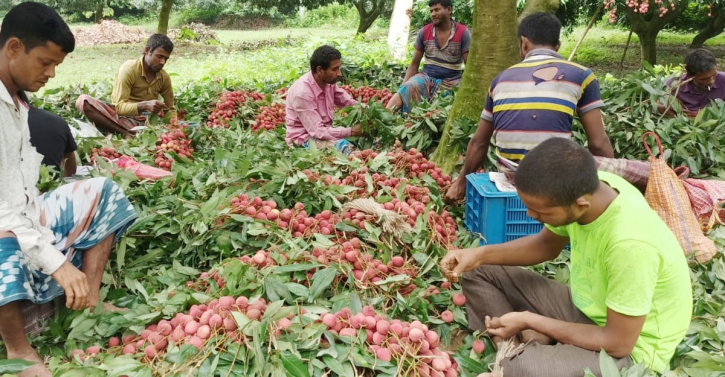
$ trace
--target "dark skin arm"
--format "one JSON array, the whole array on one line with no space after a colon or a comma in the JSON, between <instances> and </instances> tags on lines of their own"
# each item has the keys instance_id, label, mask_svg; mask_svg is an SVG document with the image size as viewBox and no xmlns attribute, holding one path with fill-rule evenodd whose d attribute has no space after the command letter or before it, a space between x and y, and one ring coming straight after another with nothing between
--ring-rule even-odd
<instances>
[{"instance_id":1,"label":"dark skin arm","mask_svg":"<svg viewBox=\"0 0 725 377\"><path fill-rule=\"evenodd\" d=\"M75 174L77 170L77 165L76 161L75 154L74 152L70 152L64 156L63 172L65 177L69 177Z\"/></svg>"},{"instance_id":2,"label":"dark skin arm","mask_svg":"<svg viewBox=\"0 0 725 377\"><path fill-rule=\"evenodd\" d=\"M561 343L573 345L578 347L597 352L603 349L611 356L617 358L625 357L630 355L642 330L646 316L628 316L607 308L607 318L605 326L586 324L571 323L546 317L530 312L512 312L499 317L486 319L486 324L490 334L506 339L516 335L527 329L533 330L550 337Z\"/></svg>"},{"instance_id":3,"label":"dark skin arm","mask_svg":"<svg viewBox=\"0 0 725 377\"><path fill-rule=\"evenodd\" d=\"M588 148L592 155L610 158L614 158L613 148L610 140L606 134L604 127L600 109L591 110L581 115L580 119L587 137Z\"/></svg>"},{"instance_id":4,"label":"dark skin arm","mask_svg":"<svg viewBox=\"0 0 725 377\"><path fill-rule=\"evenodd\" d=\"M473 270L483 265L529 266L555 259L569 242L568 237L561 237L544 227L539 233L520 238L506 243L489 245L469 249L449 250L440 263L442 271L447 278L455 283L464 272Z\"/></svg>"},{"instance_id":5,"label":"dark skin arm","mask_svg":"<svg viewBox=\"0 0 725 377\"><path fill-rule=\"evenodd\" d=\"M403 83L407 82L408 80L419 72L419 67L423 57L423 52L416 49L413 56L412 60L406 72L406 75L403 81Z\"/></svg>"},{"instance_id":6,"label":"dark skin arm","mask_svg":"<svg viewBox=\"0 0 725 377\"><path fill-rule=\"evenodd\" d=\"M487 155L494 129L492 122L480 118L479 124L476 131L469 142L465 158L465 163L458 177L446 193L445 198L446 202L454 202L463 199L465 195L465 187L466 183L465 176L476 171L482 164Z\"/></svg>"}]
</instances>

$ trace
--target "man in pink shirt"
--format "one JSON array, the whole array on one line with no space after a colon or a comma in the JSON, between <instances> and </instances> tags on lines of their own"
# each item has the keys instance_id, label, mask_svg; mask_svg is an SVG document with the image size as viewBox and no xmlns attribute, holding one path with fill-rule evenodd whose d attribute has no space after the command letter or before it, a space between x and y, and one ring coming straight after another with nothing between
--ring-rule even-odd
<instances>
[{"instance_id":1,"label":"man in pink shirt","mask_svg":"<svg viewBox=\"0 0 725 377\"><path fill-rule=\"evenodd\" d=\"M332 126L335 107L342 107L351 106L357 103L349 94L335 84L342 77L341 66L341 55L338 50L330 46L324 45L314 51L310 60L310 71L295 81L288 91L286 102L286 141L289 146L297 146L308 147L311 140L322 146L334 145L341 153L348 154L351 150L352 146L345 138L352 136L361 136L360 125L349 128L336 128Z\"/></svg>"}]
</instances>

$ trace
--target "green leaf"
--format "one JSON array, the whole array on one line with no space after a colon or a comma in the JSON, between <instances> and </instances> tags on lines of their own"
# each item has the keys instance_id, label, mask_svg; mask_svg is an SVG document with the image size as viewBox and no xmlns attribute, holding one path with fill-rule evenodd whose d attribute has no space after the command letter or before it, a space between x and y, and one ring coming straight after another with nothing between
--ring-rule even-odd
<instances>
[{"instance_id":1,"label":"green leaf","mask_svg":"<svg viewBox=\"0 0 725 377\"><path fill-rule=\"evenodd\" d=\"M0 373L18 373L23 371L35 363L26 360L20 359L7 359L3 360L0 360Z\"/></svg>"},{"instance_id":2,"label":"green leaf","mask_svg":"<svg viewBox=\"0 0 725 377\"><path fill-rule=\"evenodd\" d=\"M622 377L617 367L615 362L611 356L610 356L602 349L599 356L600 362L600 368L602 372L602 377Z\"/></svg>"},{"instance_id":3,"label":"green leaf","mask_svg":"<svg viewBox=\"0 0 725 377\"><path fill-rule=\"evenodd\" d=\"M324 268L326 269L319 270L313 275L312 279L312 283L310 287L309 292L308 302L311 303L325 291L330 285L334 280L338 273L335 269L329 268Z\"/></svg>"},{"instance_id":4,"label":"green leaf","mask_svg":"<svg viewBox=\"0 0 725 377\"><path fill-rule=\"evenodd\" d=\"M290 376L303 377L310 377L309 371L306 367L305 363L297 356L288 351L281 351L280 355L282 362L286 370Z\"/></svg>"}]
</instances>

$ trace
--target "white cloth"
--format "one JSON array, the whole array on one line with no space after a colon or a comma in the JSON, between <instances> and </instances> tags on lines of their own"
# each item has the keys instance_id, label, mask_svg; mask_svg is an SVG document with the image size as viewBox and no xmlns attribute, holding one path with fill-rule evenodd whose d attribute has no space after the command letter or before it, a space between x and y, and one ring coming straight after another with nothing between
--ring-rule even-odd
<instances>
[{"instance_id":1,"label":"white cloth","mask_svg":"<svg viewBox=\"0 0 725 377\"><path fill-rule=\"evenodd\" d=\"M0 180L0 230L9 231L15 234L31 269L38 270L49 275L56 271L66 260L65 256L52 245L55 240L53 232L40 225L39 210L37 203L39 192L36 187L39 177L39 169L43 158L30 143L30 135L27 120L29 107L17 98L18 106L4 84L0 81Z\"/></svg>"},{"instance_id":2,"label":"white cloth","mask_svg":"<svg viewBox=\"0 0 725 377\"><path fill-rule=\"evenodd\" d=\"M490 172L489 177L490 181L494 183L498 190L502 192L516 192L516 189L514 185L510 183L507 177L504 173L496 172Z\"/></svg>"}]
</instances>

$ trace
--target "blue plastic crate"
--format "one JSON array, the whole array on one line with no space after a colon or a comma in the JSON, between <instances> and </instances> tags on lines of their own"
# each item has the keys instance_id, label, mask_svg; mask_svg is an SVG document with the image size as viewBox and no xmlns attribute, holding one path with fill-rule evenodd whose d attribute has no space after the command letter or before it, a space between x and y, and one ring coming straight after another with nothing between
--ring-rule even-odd
<instances>
[{"instance_id":1,"label":"blue plastic crate","mask_svg":"<svg viewBox=\"0 0 725 377\"><path fill-rule=\"evenodd\" d=\"M484 239L481 244L495 244L507 242L531 234L537 233L542 229L543 224L526 215L527 209L515 192L502 192L497 189L494 183L489 180L489 173L467 174L465 218L465 225L471 232L480 233Z\"/></svg>"}]
</instances>

